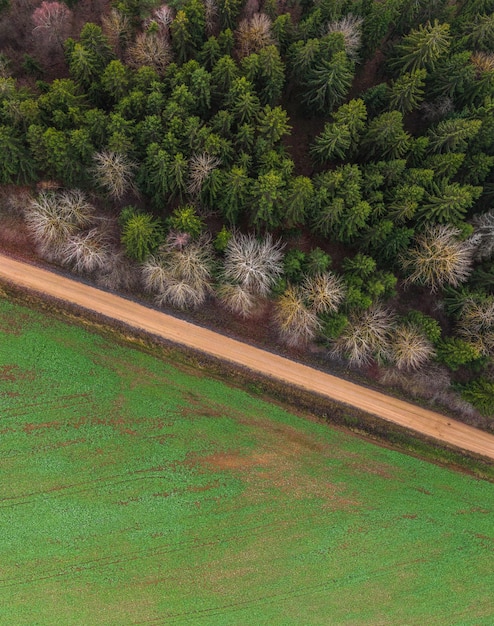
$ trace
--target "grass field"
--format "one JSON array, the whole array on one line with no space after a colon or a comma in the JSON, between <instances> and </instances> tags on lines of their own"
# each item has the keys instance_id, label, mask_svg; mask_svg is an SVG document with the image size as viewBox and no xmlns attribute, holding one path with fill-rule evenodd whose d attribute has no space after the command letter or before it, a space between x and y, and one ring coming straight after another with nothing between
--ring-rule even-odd
<instances>
[{"instance_id":1,"label":"grass field","mask_svg":"<svg viewBox=\"0 0 494 626\"><path fill-rule=\"evenodd\" d=\"M138 351L126 348L2 299L0 307L0 625L128 625L132 624L263 625L399 624L494 625L494 485L371 444L319 422L298 417L216 381L187 373Z\"/></svg>"}]
</instances>

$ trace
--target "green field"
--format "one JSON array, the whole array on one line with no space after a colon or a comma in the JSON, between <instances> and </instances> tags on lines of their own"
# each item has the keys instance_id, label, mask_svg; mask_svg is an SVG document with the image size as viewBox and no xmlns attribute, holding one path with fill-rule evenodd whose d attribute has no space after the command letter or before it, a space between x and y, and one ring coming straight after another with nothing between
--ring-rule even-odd
<instances>
[{"instance_id":1,"label":"green field","mask_svg":"<svg viewBox=\"0 0 494 626\"><path fill-rule=\"evenodd\" d=\"M0 299L0 625L187 624L221 626L368 624L414 625L494 625L494 485L371 444L319 422L298 417L215 380L189 374L168 363Z\"/></svg>"}]
</instances>

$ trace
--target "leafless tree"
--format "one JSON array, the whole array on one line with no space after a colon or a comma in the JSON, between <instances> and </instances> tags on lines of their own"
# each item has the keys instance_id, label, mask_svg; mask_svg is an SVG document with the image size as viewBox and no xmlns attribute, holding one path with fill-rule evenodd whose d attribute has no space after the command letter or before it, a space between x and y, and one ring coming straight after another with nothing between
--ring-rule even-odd
<instances>
[{"instance_id":1,"label":"leafless tree","mask_svg":"<svg viewBox=\"0 0 494 626\"><path fill-rule=\"evenodd\" d=\"M457 331L459 336L476 346L481 354L485 356L489 356L494 355L494 297L490 296L482 299L469 298L463 305L459 318Z\"/></svg>"},{"instance_id":2,"label":"leafless tree","mask_svg":"<svg viewBox=\"0 0 494 626\"><path fill-rule=\"evenodd\" d=\"M94 166L94 174L97 182L108 194L112 198L118 200L122 198L127 191L135 190L134 183L134 174L137 166L125 155L111 151L106 150L97 153L93 156Z\"/></svg>"},{"instance_id":3,"label":"leafless tree","mask_svg":"<svg viewBox=\"0 0 494 626\"><path fill-rule=\"evenodd\" d=\"M104 269L108 265L112 251L111 245L105 234L96 228L94 228L84 233L78 233L71 236L63 247L62 254L62 260L63 264L70 266L78 273L90 273Z\"/></svg>"},{"instance_id":4,"label":"leafless tree","mask_svg":"<svg viewBox=\"0 0 494 626\"><path fill-rule=\"evenodd\" d=\"M97 274L95 278L97 283L103 288L115 291L125 290L130 292L136 289L140 282L140 269L123 251L114 249L110 255L105 266Z\"/></svg>"},{"instance_id":5,"label":"leafless tree","mask_svg":"<svg viewBox=\"0 0 494 626\"><path fill-rule=\"evenodd\" d=\"M216 0L204 0L205 12L206 30L209 35L213 34L215 30L217 25L218 11L218 6Z\"/></svg>"},{"instance_id":6,"label":"leafless tree","mask_svg":"<svg viewBox=\"0 0 494 626\"><path fill-rule=\"evenodd\" d=\"M172 54L170 44L167 38L158 32L148 31L138 34L134 43L127 49L127 61L130 66L137 69L143 66L148 66L153 67L162 77L172 59Z\"/></svg>"},{"instance_id":7,"label":"leafless tree","mask_svg":"<svg viewBox=\"0 0 494 626\"><path fill-rule=\"evenodd\" d=\"M487 260L494 256L494 208L484 214L476 215L472 221L474 228L474 233L476 248L474 255L476 260L481 261Z\"/></svg>"},{"instance_id":8,"label":"leafless tree","mask_svg":"<svg viewBox=\"0 0 494 626\"><path fill-rule=\"evenodd\" d=\"M467 280L472 269L474 246L471 241L459 239L459 230L450 225L433 225L428 227L416 237L415 244L402 259L402 268L408 272L407 282L421 284L429 287L433 293L446 285L457 286Z\"/></svg>"},{"instance_id":9,"label":"leafless tree","mask_svg":"<svg viewBox=\"0 0 494 626\"><path fill-rule=\"evenodd\" d=\"M225 282L237 284L254 294L262 296L267 296L282 273L283 269L282 261L283 257L282 250L283 246L280 241L274 242L270 234L263 239L258 239L254 236L235 233L229 241L225 252L224 271Z\"/></svg>"},{"instance_id":10,"label":"leafless tree","mask_svg":"<svg viewBox=\"0 0 494 626\"><path fill-rule=\"evenodd\" d=\"M121 59L126 48L130 38L131 28L130 22L127 16L118 11L116 8L112 8L107 15L102 17L102 27L104 32L107 37L110 44L113 49L119 57Z\"/></svg>"},{"instance_id":11,"label":"leafless tree","mask_svg":"<svg viewBox=\"0 0 494 626\"><path fill-rule=\"evenodd\" d=\"M424 366L436 354L432 344L426 336L417 328L413 325L409 324L402 324L394 328L390 348L391 359L399 370L416 370Z\"/></svg>"},{"instance_id":12,"label":"leafless tree","mask_svg":"<svg viewBox=\"0 0 494 626\"><path fill-rule=\"evenodd\" d=\"M165 4L157 8L153 13L153 20L158 24L160 31L161 35L167 39L169 39L170 33L170 26L175 16L174 10L166 4Z\"/></svg>"},{"instance_id":13,"label":"leafless tree","mask_svg":"<svg viewBox=\"0 0 494 626\"><path fill-rule=\"evenodd\" d=\"M342 33L344 40L345 50L349 58L356 60L358 59L358 51L361 45L361 29L363 22L363 18L358 17L348 14L339 20L329 23L327 27L327 33Z\"/></svg>"},{"instance_id":14,"label":"leafless tree","mask_svg":"<svg viewBox=\"0 0 494 626\"><path fill-rule=\"evenodd\" d=\"M305 304L303 295L300 290L293 286L289 286L277 301L274 316L274 321L281 339L285 344L291 347L299 347L304 346L313 339L320 328L320 323L315 312L307 307Z\"/></svg>"},{"instance_id":15,"label":"leafless tree","mask_svg":"<svg viewBox=\"0 0 494 626\"><path fill-rule=\"evenodd\" d=\"M252 53L257 52L263 48L274 43L274 40L271 33L271 29L272 23L270 18L264 13L256 13L249 19L245 19L241 20L236 34L239 46L241 56L247 56Z\"/></svg>"},{"instance_id":16,"label":"leafless tree","mask_svg":"<svg viewBox=\"0 0 494 626\"><path fill-rule=\"evenodd\" d=\"M220 165L220 159L205 152L203 153L192 156L189 162L189 182L187 188L188 194L195 195L199 194L205 181L213 170Z\"/></svg>"},{"instance_id":17,"label":"leafless tree","mask_svg":"<svg viewBox=\"0 0 494 626\"><path fill-rule=\"evenodd\" d=\"M346 290L343 280L330 271L312 276L307 276L302 284L302 297L309 303L309 307L317 314L337 311L345 296Z\"/></svg>"},{"instance_id":18,"label":"leafless tree","mask_svg":"<svg viewBox=\"0 0 494 626\"><path fill-rule=\"evenodd\" d=\"M166 244L160 248L159 253L148 258L142 266L142 275L145 288L155 295L156 302L160 305L168 304L181 309L197 307L204 302L211 291L212 267L212 253L210 241L203 238L180 248Z\"/></svg>"},{"instance_id":19,"label":"leafless tree","mask_svg":"<svg viewBox=\"0 0 494 626\"><path fill-rule=\"evenodd\" d=\"M393 315L386 309L379 305L376 305L370 309L350 316L348 323L339 337L334 341L331 351L334 356L346 358L352 366L362 367L369 364L373 358L384 360L389 357L392 330L393 326Z\"/></svg>"},{"instance_id":20,"label":"leafless tree","mask_svg":"<svg viewBox=\"0 0 494 626\"><path fill-rule=\"evenodd\" d=\"M58 257L71 236L75 235L77 231L90 225L93 219L94 209L87 199L84 193L79 190L71 190L57 193L41 192L37 197L30 200L24 212L25 222L33 238L40 247L41 252L47 255Z\"/></svg>"},{"instance_id":21,"label":"leafless tree","mask_svg":"<svg viewBox=\"0 0 494 626\"><path fill-rule=\"evenodd\" d=\"M33 34L41 37L44 42L51 43L56 43L62 46L62 43L69 33L72 17L72 13L66 5L60 2L55 1L51 2L44 0L38 8L32 13L32 20L34 25Z\"/></svg>"},{"instance_id":22,"label":"leafless tree","mask_svg":"<svg viewBox=\"0 0 494 626\"><path fill-rule=\"evenodd\" d=\"M216 294L220 302L231 312L244 318L251 317L255 309L255 306L258 299L252 292L238 284L222 283L217 287Z\"/></svg>"}]
</instances>

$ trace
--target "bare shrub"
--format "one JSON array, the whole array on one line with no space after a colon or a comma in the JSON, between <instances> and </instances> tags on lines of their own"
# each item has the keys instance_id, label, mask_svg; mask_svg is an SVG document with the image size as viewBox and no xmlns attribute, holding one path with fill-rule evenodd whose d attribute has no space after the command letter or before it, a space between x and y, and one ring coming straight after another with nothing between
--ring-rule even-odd
<instances>
[{"instance_id":1,"label":"bare shrub","mask_svg":"<svg viewBox=\"0 0 494 626\"><path fill-rule=\"evenodd\" d=\"M143 66L149 66L154 68L162 77L172 59L172 54L169 41L162 34L151 31L138 34L134 43L128 48L127 55L127 61L130 67L137 69Z\"/></svg>"},{"instance_id":2,"label":"bare shrub","mask_svg":"<svg viewBox=\"0 0 494 626\"><path fill-rule=\"evenodd\" d=\"M281 341L291 347L299 347L304 346L313 339L320 328L320 323L315 312L309 309L305 305L303 295L296 287L290 286L280 297L277 301L274 316L274 322L277 328Z\"/></svg>"},{"instance_id":3,"label":"bare shrub","mask_svg":"<svg viewBox=\"0 0 494 626\"><path fill-rule=\"evenodd\" d=\"M225 307L228 310L234 314L244 318L250 317L254 311L257 300L256 296L251 292L238 284L223 283L218 286L216 293L219 300Z\"/></svg>"},{"instance_id":4,"label":"bare shrub","mask_svg":"<svg viewBox=\"0 0 494 626\"><path fill-rule=\"evenodd\" d=\"M406 372L393 367L383 369L380 378L381 383L399 388L413 397L425 399L449 409L457 414L473 419L478 419L478 413L471 404L463 400L457 392L452 389L450 373L445 367L436 364L432 364L416 371Z\"/></svg>"},{"instance_id":5,"label":"bare shrub","mask_svg":"<svg viewBox=\"0 0 494 626\"><path fill-rule=\"evenodd\" d=\"M341 278L331 272L328 272L306 277L302 285L302 296L308 302L311 309L317 314L332 312L336 312L344 299L346 292L346 288Z\"/></svg>"},{"instance_id":6,"label":"bare shrub","mask_svg":"<svg viewBox=\"0 0 494 626\"><path fill-rule=\"evenodd\" d=\"M267 296L282 273L283 269L282 261L283 257L282 249L284 245L279 241L275 243L270 235L261 240L251 235L236 233L230 238L225 252L224 271L225 282L239 284L243 289L262 296Z\"/></svg>"},{"instance_id":7,"label":"bare shrub","mask_svg":"<svg viewBox=\"0 0 494 626\"><path fill-rule=\"evenodd\" d=\"M132 291L136 289L140 281L140 268L134 262L130 260L124 252L113 250L108 259L106 264L96 276L96 280L97 284L106 289L117 291L123 290L128 291Z\"/></svg>"},{"instance_id":8,"label":"bare shrub","mask_svg":"<svg viewBox=\"0 0 494 626\"><path fill-rule=\"evenodd\" d=\"M84 193L78 190L71 190L57 193L41 192L37 198L31 199L24 213L25 222L32 237L40 247L40 251L45 257L58 258L69 239L73 235L80 229L88 226L93 219L94 209L87 199Z\"/></svg>"},{"instance_id":9,"label":"bare shrub","mask_svg":"<svg viewBox=\"0 0 494 626\"><path fill-rule=\"evenodd\" d=\"M327 25L327 34L336 33L342 33L344 40L345 50L348 57L354 60L358 60L358 51L361 45L361 29L363 22L363 18L357 17L349 14L336 21L332 22Z\"/></svg>"},{"instance_id":10,"label":"bare shrub","mask_svg":"<svg viewBox=\"0 0 494 626\"><path fill-rule=\"evenodd\" d=\"M373 358L384 360L389 357L392 330L393 326L393 315L386 309L378 304L370 309L350 316L349 321L338 338L333 343L331 351L334 356L346 358L352 366L362 367L369 364Z\"/></svg>"},{"instance_id":11,"label":"bare shrub","mask_svg":"<svg viewBox=\"0 0 494 626\"><path fill-rule=\"evenodd\" d=\"M135 190L134 183L134 174L137 166L126 155L107 150L97 153L93 156L94 166L94 174L97 182L108 194L112 198L119 200L130 190Z\"/></svg>"},{"instance_id":12,"label":"bare shrub","mask_svg":"<svg viewBox=\"0 0 494 626\"><path fill-rule=\"evenodd\" d=\"M396 327L393 332L392 341L390 347L390 355L391 359L399 370L416 370L424 366L436 354L432 344L424 334L412 324L404 324Z\"/></svg>"},{"instance_id":13,"label":"bare shrub","mask_svg":"<svg viewBox=\"0 0 494 626\"><path fill-rule=\"evenodd\" d=\"M272 23L270 18L264 13L256 13L249 19L245 19L241 20L236 34L241 56L247 56L252 53L260 51L263 48L274 43L274 40L271 33L271 29Z\"/></svg>"},{"instance_id":14,"label":"bare shrub","mask_svg":"<svg viewBox=\"0 0 494 626\"><path fill-rule=\"evenodd\" d=\"M150 292L155 294L155 299L158 305L168 304L181 309L190 308L196 308L204 302L211 291L212 267L212 252L210 242L204 238L186 246L179 248L166 244L160 248L159 253L148 258L142 266L142 276L145 289Z\"/></svg>"},{"instance_id":15,"label":"bare shrub","mask_svg":"<svg viewBox=\"0 0 494 626\"><path fill-rule=\"evenodd\" d=\"M456 286L466 281L472 269L474 246L470 240L461 241L458 237L461 231L450 225L433 225L427 227L425 231L416 237L415 244L402 259L402 268L408 272L407 282L421 284L429 287L433 293L447 285Z\"/></svg>"},{"instance_id":16,"label":"bare shrub","mask_svg":"<svg viewBox=\"0 0 494 626\"><path fill-rule=\"evenodd\" d=\"M73 235L68 240L61 251L62 263L71 267L78 273L91 273L95 271L104 269L108 263L111 253L111 247L106 235L99 230L94 228L87 232Z\"/></svg>"}]
</instances>

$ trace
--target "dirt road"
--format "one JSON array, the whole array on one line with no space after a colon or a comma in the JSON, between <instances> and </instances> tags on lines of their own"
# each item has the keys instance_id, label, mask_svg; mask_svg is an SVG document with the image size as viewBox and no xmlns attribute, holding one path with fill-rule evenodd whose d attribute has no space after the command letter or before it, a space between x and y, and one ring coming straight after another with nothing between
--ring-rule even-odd
<instances>
[{"instance_id":1,"label":"dirt road","mask_svg":"<svg viewBox=\"0 0 494 626\"><path fill-rule=\"evenodd\" d=\"M232 339L125 299L0 254L0 279L80 306L184 346L190 347L296 386L324 395L332 399L362 410L462 449L494 459L494 436L439 414L322 372Z\"/></svg>"}]
</instances>

